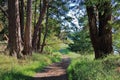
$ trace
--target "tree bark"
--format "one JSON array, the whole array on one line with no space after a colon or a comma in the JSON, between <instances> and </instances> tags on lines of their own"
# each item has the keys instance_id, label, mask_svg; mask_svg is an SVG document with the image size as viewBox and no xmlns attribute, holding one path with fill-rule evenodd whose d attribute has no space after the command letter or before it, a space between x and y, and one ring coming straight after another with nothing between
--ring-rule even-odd
<instances>
[{"instance_id":1,"label":"tree bark","mask_svg":"<svg viewBox=\"0 0 120 80\"><path fill-rule=\"evenodd\" d=\"M37 51L40 51L41 47L41 39L42 29L43 25L41 25L40 29L39 27L39 32L37 45ZM40 14L41 14L41 10L42 8L41 4L42 0L40 0L39 9Z\"/></svg>"},{"instance_id":2,"label":"tree bark","mask_svg":"<svg viewBox=\"0 0 120 80\"><path fill-rule=\"evenodd\" d=\"M111 13L112 15L111 11L112 13L111 5L109 1L105 1L107 2L103 3L103 5L100 4L98 11L99 12L98 15L99 15L98 20L100 21L97 21L95 12L96 12L95 9L95 7L91 6L87 6L87 10L89 25L90 36L93 47L94 48L95 56L96 59L105 57L106 56L109 54L111 54L113 50L112 45L112 32L111 28L112 29L109 23L110 20L111 22ZM99 26L97 26L97 22L99 23ZM101 13L105 12L104 13L104 14ZM102 10L104 11L101 11Z\"/></svg>"},{"instance_id":3,"label":"tree bark","mask_svg":"<svg viewBox=\"0 0 120 80\"><path fill-rule=\"evenodd\" d=\"M87 11L89 24L89 28L91 41L92 42L93 48L95 52L95 57L96 59L99 55L99 47L98 42L99 42L98 38L98 34L97 23L96 25L97 21L96 16L94 12L94 7L92 6L87 6Z\"/></svg>"},{"instance_id":4,"label":"tree bark","mask_svg":"<svg viewBox=\"0 0 120 80\"><path fill-rule=\"evenodd\" d=\"M20 25L19 10L19 0L8 0L8 11L9 19L8 17L9 21L8 20L9 24L8 28L9 34L8 38L9 36L8 46L10 53L11 56L16 56L17 58L21 58L22 57L21 50L21 38L20 29Z\"/></svg>"},{"instance_id":5,"label":"tree bark","mask_svg":"<svg viewBox=\"0 0 120 80\"><path fill-rule=\"evenodd\" d=\"M20 6L19 4L20 8L19 6L20 17L20 21L21 33L21 37L23 42L24 40L24 0L20 0L19 2Z\"/></svg>"},{"instance_id":6,"label":"tree bark","mask_svg":"<svg viewBox=\"0 0 120 80\"><path fill-rule=\"evenodd\" d=\"M37 50L38 52L41 48L41 40L42 28L42 24L41 27L39 29L39 33L37 45Z\"/></svg>"},{"instance_id":7,"label":"tree bark","mask_svg":"<svg viewBox=\"0 0 120 80\"><path fill-rule=\"evenodd\" d=\"M104 6L103 13L104 11L104 14L102 14L102 10L101 12L98 8L99 12L99 33L100 41L99 46L100 44L100 50L102 51L103 55L101 56L104 56L105 54L105 56L111 53L112 53L113 50L112 45L112 28L109 22L110 21L111 21L112 12L111 9L111 3L110 2L106 2L102 5L99 6L102 7Z\"/></svg>"},{"instance_id":8,"label":"tree bark","mask_svg":"<svg viewBox=\"0 0 120 80\"><path fill-rule=\"evenodd\" d=\"M47 6L47 1L45 0L43 0L43 5L41 13L39 17L38 21L34 30L32 42L32 47L35 52L37 49L37 45L39 32L39 28L41 27L41 24L43 20L46 10L48 5Z\"/></svg>"},{"instance_id":9,"label":"tree bark","mask_svg":"<svg viewBox=\"0 0 120 80\"><path fill-rule=\"evenodd\" d=\"M27 12L26 25L25 29L24 42L24 47L23 54L26 55L31 55L32 53L32 49L31 38L31 34L32 20L32 0L27 0Z\"/></svg>"},{"instance_id":10,"label":"tree bark","mask_svg":"<svg viewBox=\"0 0 120 80\"><path fill-rule=\"evenodd\" d=\"M34 17L34 28L36 24L36 18L37 14L36 16L37 5L37 1L35 1L35 6Z\"/></svg>"},{"instance_id":11,"label":"tree bark","mask_svg":"<svg viewBox=\"0 0 120 80\"><path fill-rule=\"evenodd\" d=\"M46 19L45 32L42 45L41 46L41 52L40 50L41 54L43 52L46 40L48 31L48 19L49 15L48 14L49 12L49 8L47 8Z\"/></svg>"}]
</instances>

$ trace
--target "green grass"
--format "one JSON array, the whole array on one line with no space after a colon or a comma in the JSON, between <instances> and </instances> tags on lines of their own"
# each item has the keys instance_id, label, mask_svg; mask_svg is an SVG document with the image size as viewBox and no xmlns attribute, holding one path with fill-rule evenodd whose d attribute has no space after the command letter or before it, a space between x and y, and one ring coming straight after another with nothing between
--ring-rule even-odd
<instances>
[{"instance_id":1,"label":"green grass","mask_svg":"<svg viewBox=\"0 0 120 80\"><path fill-rule=\"evenodd\" d=\"M43 69L43 67L45 67L47 65L51 64L52 62L56 62L60 61L60 56L56 54L51 55L43 54L45 55L41 54L36 54L34 53L32 57L28 57L27 59L23 60L18 60L15 58L3 55L0 55L0 80L28 80L32 79L32 78L35 74L37 72Z\"/></svg>"},{"instance_id":2,"label":"green grass","mask_svg":"<svg viewBox=\"0 0 120 80\"><path fill-rule=\"evenodd\" d=\"M71 64L68 69L69 80L120 80L120 74L117 69L118 69L118 68L120 65L120 57L118 56L108 56L108 57L101 60L94 60L94 59L93 55L83 55L77 58L72 60Z\"/></svg>"}]
</instances>

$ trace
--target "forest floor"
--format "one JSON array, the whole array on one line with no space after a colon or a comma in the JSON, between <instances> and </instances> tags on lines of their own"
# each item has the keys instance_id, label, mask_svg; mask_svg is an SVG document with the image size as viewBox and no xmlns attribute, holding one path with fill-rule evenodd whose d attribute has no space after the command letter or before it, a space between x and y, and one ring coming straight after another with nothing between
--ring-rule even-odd
<instances>
[{"instance_id":1,"label":"forest floor","mask_svg":"<svg viewBox=\"0 0 120 80\"><path fill-rule=\"evenodd\" d=\"M41 71L35 74L34 79L35 80L68 80L67 73L66 72L69 65L71 61L71 59L67 56L62 56L62 58L61 62L54 63L46 67Z\"/></svg>"}]
</instances>

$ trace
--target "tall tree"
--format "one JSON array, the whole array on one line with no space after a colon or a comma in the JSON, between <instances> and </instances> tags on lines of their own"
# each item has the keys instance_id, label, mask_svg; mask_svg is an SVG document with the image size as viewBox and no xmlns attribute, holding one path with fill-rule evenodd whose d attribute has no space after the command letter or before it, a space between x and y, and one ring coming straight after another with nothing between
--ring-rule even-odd
<instances>
[{"instance_id":1,"label":"tall tree","mask_svg":"<svg viewBox=\"0 0 120 80\"><path fill-rule=\"evenodd\" d=\"M41 25L40 29L39 27L39 32L37 45L37 51L40 51L41 45L41 41L42 29L43 26ZM40 0L39 7L39 11L41 15L42 4L41 1L42 3L42 0Z\"/></svg>"},{"instance_id":2,"label":"tall tree","mask_svg":"<svg viewBox=\"0 0 120 80\"><path fill-rule=\"evenodd\" d=\"M112 29L110 24L109 21L111 21L111 16L112 12L111 9L112 11L111 6L111 1L109 0L110 1L105 1L101 3L98 3L97 6L91 5L87 5L87 11L89 24L90 34L91 39L92 43L95 53L95 58L98 59L96 58L101 58L108 55L108 54L112 53L113 50L112 45L112 32L111 28ZM96 15L97 17L97 13L98 11L98 19L95 18L97 18ZM99 25L96 24L99 23Z\"/></svg>"},{"instance_id":3,"label":"tall tree","mask_svg":"<svg viewBox=\"0 0 120 80\"><path fill-rule=\"evenodd\" d=\"M36 15L37 12L37 0L34 2L34 4L35 8L33 9L35 10L34 13L34 28L36 24L36 20L37 14ZM40 1L41 1L42 0L40 0Z\"/></svg>"},{"instance_id":4,"label":"tall tree","mask_svg":"<svg viewBox=\"0 0 120 80\"><path fill-rule=\"evenodd\" d=\"M11 56L17 56L15 57L20 58L22 56L21 51L21 38L20 29L20 25L19 10L19 0L8 0L8 8L9 22L9 26L8 27L9 31L8 29L9 33L9 37L8 35L9 39L8 46L10 53Z\"/></svg>"},{"instance_id":5,"label":"tall tree","mask_svg":"<svg viewBox=\"0 0 120 80\"><path fill-rule=\"evenodd\" d=\"M45 33L43 38L43 42L41 46L41 53L42 53L44 48L47 36L48 30L48 24L49 12L49 6L47 9L46 16L46 20L45 29Z\"/></svg>"},{"instance_id":6,"label":"tall tree","mask_svg":"<svg viewBox=\"0 0 120 80\"><path fill-rule=\"evenodd\" d=\"M32 42L32 46L33 50L35 50L36 52L37 48L38 38L39 33L39 29L41 26L41 24L43 20L46 10L48 6L47 0L43 0L43 5L41 10L41 14L40 15L37 23L34 30Z\"/></svg>"},{"instance_id":7,"label":"tall tree","mask_svg":"<svg viewBox=\"0 0 120 80\"><path fill-rule=\"evenodd\" d=\"M31 38L31 34L32 20L32 0L27 0L27 12L26 25L25 29L24 42L24 47L23 54L26 55L31 55L32 53L32 49Z\"/></svg>"}]
</instances>

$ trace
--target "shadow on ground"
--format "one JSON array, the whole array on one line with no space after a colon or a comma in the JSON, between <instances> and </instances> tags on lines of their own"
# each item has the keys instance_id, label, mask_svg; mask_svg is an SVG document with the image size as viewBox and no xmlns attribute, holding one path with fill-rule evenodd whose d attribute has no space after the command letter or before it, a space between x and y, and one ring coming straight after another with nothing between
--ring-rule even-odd
<instances>
[{"instance_id":1,"label":"shadow on ground","mask_svg":"<svg viewBox=\"0 0 120 80\"><path fill-rule=\"evenodd\" d=\"M68 77L66 72L68 65L69 67L70 62L70 58L65 58L67 57L63 58L61 62L55 63L52 64L44 68L43 70L36 74L34 78L32 79L35 80L68 80Z\"/></svg>"},{"instance_id":2,"label":"shadow on ground","mask_svg":"<svg viewBox=\"0 0 120 80\"><path fill-rule=\"evenodd\" d=\"M11 73L6 72L6 73L0 75L0 80L32 80L34 79L30 76L22 75L24 74L9 72Z\"/></svg>"},{"instance_id":3,"label":"shadow on ground","mask_svg":"<svg viewBox=\"0 0 120 80\"><path fill-rule=\"evenodd\" d=\"M65 73L64 75L56 76L44 77L36 77L32 80L68 80L67 77L67 75Z\"/></svg>"}]
</instances>

